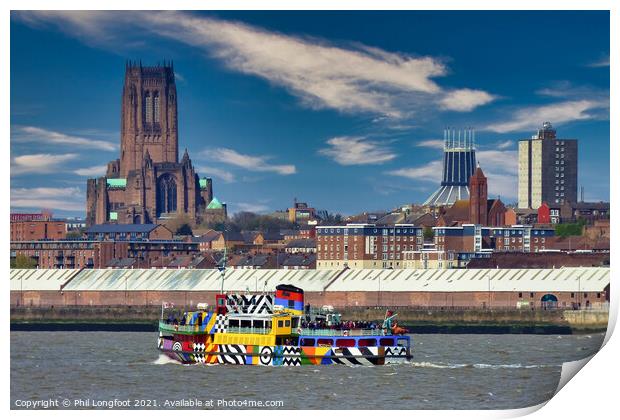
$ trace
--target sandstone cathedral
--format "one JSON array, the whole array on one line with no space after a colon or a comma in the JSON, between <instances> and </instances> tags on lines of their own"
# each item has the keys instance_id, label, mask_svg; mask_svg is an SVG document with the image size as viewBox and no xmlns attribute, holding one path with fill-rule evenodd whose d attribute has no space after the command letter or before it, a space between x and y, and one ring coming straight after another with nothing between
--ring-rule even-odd
<instances>
[{"instance_id":1,"label":"sandstone cathedral","mask_svg":"<svg viewBox=\"0 0 620 420\"><path fill-rule=\"evenodd\" d=\"M87 180L87 224L116 223L128 224L161 223L181 215L186 215L194 223L225 220L226 216L226 206L213 197L212 182L211 178L200 178L196 173L186 149L180 163L178 159L177 93L172 63L151 67L144 67L139 63L127 63L121 103L121 135L120 158L109 162L105 177Z\"/></svg>"}]
</instances>

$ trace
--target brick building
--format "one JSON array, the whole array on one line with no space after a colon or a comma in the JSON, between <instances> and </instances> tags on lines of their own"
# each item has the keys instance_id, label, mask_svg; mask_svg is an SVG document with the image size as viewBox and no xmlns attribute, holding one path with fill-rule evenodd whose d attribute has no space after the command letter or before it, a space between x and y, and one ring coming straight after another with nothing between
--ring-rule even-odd
<instances>
[{"instance_id":1,"label":"brick building","mask_svg":"<svg viewBox=\"0 0 620 420\"><path fill-rule=\"evenodd\" d=\"M132 268L150 268L158 260L164 257L169 258L185 255L199 255L199 244L168 240L129 240L125 241L89 240L64 240L62 241L31 241L11 242L11 260L18 255L24 255L33 259L36 263L38 268L74 268L78 269L105 268L112 260L133 259Z\"/></svg>"},{"instance_id":2,"label":"brick building","mask_svg":"<svg viewBox=\"0 0 620 420\"><path fill-rule=\"evenodd\" d=\"M33 220L31 221L11 221L10 226L10 240L13 241L49 240L58 240L66 238L67 228L65 221L43 220Z\"/></svg>"},{"instance_id":3,"label":"brick building","mask_svg":"<svg viewBox=\"0 0 620 420\"><path fill-rule=\"evenodd\" d=\"M449 227L433 227L435 244L437 251L473 252L477 253L485 250L515 252L540 252L550 249L554 249L556 239L554 229L529 226L493 227L483 227L479 225L467 224L461 226Z\"/></svg>"},{"instance_id":4,"label":"brick building","mask_svg":"<svg viewBox=\"0 0 620 420\"><path fill-rule=\"evenodd\" d=\"M186 150L180 162L178 158L177 95L173 65L149 67L131 63L126 65L121 107L121 135L120 158L108 163L106 175L99 178L87 180L87 225L101 224L109 222L125 224L156 223L185 214L194 222L208 220L222 220L226 218L226 207L217 201L215 205L211 205L214 200L211 179L198 177Z\"/></svg>"},{"instance_id":5,"label":"brick building","mask_svg":"<svg viewBox=\"0 0 620 420\"><path fill-rule=\"evenodd\" d=\"M402 268L403 257L401 252L419 250L423 247L423 229L414 225L398 224L391 226L380 226L369 224L348 224L344 226L320 226L316 228L317 241L317 269L332 269L348 267L353 269L358 268Z\"/></svg>"},{"instance_id":6,"label":"brick building","mask_svg":"<svg viewBox=\"0 0 620 420\"><path fill-rule=\"evenodd\" d=\"M147 224L129 225L101 224L89 227L85 233L87 239L100 241L109 240L118 240L122 241L129 240L173 240L173 232L163 225Z\"/></svg>"}]
</instances>

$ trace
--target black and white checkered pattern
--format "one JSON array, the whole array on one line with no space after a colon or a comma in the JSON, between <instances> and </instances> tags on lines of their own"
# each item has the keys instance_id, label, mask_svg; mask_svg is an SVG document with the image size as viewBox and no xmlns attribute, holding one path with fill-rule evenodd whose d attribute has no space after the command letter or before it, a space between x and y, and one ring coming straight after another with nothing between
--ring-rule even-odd
<instances>
[{"instance_id":1,"label":"black and white checkered pattern","mask_svg":"<svg viewBox=\"0 0 620 420\"><path fill-rule=\"evenodd\" d=\"M205 351L205 344L203 343L193 343L193 349L195 353L204 353Z\"/></svg>"},{"instance_id":2,"label":"black and white checkered pattern","mask_svg":"<svg viewBox=\"0 0 620 420\"><path fill-rule=\"evenodd\" d=\"M227 315L217 314L215 324L210 332L211 334L216 333L224 333L227 331L228 325L228 318L225 316Z\"/></svg>"}]
</instances>

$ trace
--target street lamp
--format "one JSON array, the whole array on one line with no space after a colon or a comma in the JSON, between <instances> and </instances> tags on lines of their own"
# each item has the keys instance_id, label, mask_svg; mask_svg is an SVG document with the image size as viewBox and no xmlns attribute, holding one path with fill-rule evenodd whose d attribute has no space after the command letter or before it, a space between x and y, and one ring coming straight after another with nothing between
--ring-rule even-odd
<instances>
[{"instance_id":1,"label":"street lamp","mask_svg":"<svg viewBox=\"0 0 620 420\"><path fill-rule=\"evenodd\" d=\"M377 305L378 307L381 306L381 273L380 271L377 275L376 279L378 280L378 288L377 301Z\"/></svg>"},{"instance_id":2,"label":"street lamp","mask_svg":"<svg viewBox=\"0 0 620 420\"><path fill-rule=\"evenodd\" d=\"M488 294L489 310L491 307L491 279L490 274L487 274L488 284Z\"/></svg>"}]
</instances>

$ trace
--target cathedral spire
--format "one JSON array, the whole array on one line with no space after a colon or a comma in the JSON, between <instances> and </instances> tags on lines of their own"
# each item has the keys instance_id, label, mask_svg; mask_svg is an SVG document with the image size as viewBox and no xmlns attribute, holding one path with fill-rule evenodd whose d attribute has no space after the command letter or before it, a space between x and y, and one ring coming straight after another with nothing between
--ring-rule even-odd
<instances>
[{"instance_id":1,"label":"cathedral spire","mask_svg":"<svg viewBox=\"0 0 620 420\"><path fill-rule=\"evenodd\" d=\"M182 158L182 162L189 161L189 156L187 148L185 148L184 154Z\"/></svg>"}]
</instances>

